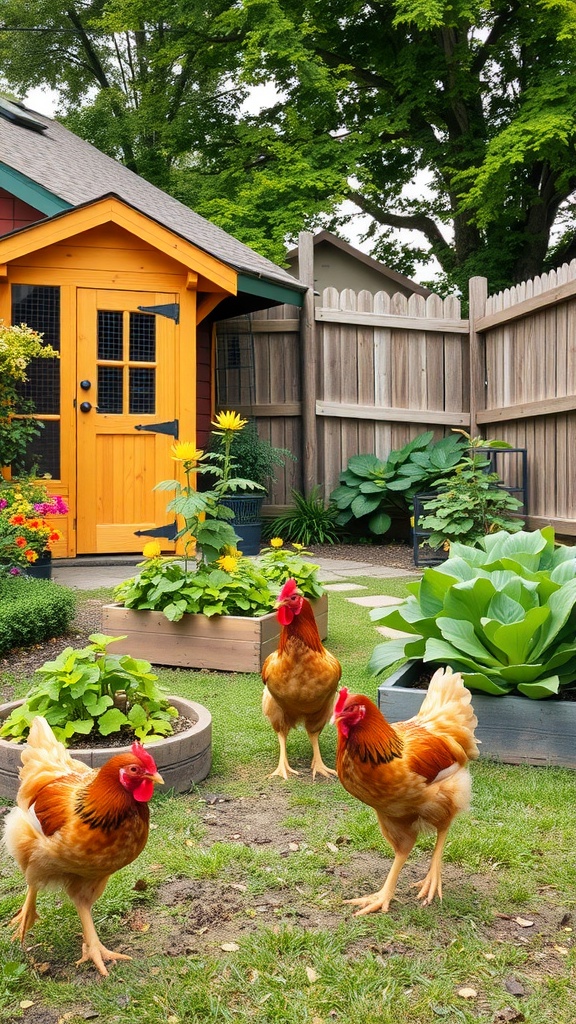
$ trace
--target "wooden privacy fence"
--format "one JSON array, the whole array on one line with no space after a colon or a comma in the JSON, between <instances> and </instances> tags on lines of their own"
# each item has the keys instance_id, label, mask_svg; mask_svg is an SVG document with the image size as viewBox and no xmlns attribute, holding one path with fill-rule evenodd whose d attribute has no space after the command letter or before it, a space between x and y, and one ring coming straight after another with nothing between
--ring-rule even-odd
<instances>
[{"instance_id":1,"label":"wooden privacy fence","mask_svg":"<svg viewBox=\"0 0 576 1024\"><path fill-rule=\"evenodd\" d=\"M383 458L424 430L433 430L437 438L456 428L508 441L513 446L528 449L528 524L535 527L551 522L561 535L576 536L576 486L573 469L576 435L576 262L489 298L484 278L470 281L470 319L461 318L459 299L427 296L327 290L300 315L296 307L277 307L254 314L251 321L254 371L254 397L243 405L231 371L218 401L229 408L235 398L242 412L257 416L261 436L292 450L299 460L280 473L269 498L270 512L291 502L291 488L308 493L316 482L327 499L351 455L372 452ZM511 485L518 471L510 461Z\"/></svg>"}]
</instances>

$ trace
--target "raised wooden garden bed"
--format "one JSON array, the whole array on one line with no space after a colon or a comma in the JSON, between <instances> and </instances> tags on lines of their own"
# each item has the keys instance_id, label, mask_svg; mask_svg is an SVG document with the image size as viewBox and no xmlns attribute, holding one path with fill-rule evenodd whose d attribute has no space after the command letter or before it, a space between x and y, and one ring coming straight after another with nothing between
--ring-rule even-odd
<instances>
[{"instance_id":1,"label":"raised wooden garden bed","mask_svg":"<svg viewBox=\"0 0 576 1024\"><path fill-rule=\"evenodd\" d=\"M116 654L128 653L136 657L144 658L153 664L244 672L259 672L266 657L276 649L281 631L275 612L256 618L229 616L206 617L200 614L186 614L179 622L171 623L161 612L128 609L119 605L105 605L102 610L102 630L106 635L127 637L113 645ZM328 598L325 594L312 603L321 638L326 639L328 626Z\"/></svg>"},{"instance_id":2,"label":"raised wooden garden bed","mask_svg":"<svg viewBox=\"0 0 576 1024\"><path fill-rule=\"evenodd\" d=\"M170 695L167 700L179 711L180 715L191 720L193 724L179 733L145 744L149 749L164 780L166 790L173 789L177 792L186 792L196 783L206 778L210 771L212 751L212 721L210 713L203 705ZM18 774L21 762L21 753L24 745L0 738L0 797L15 800L19 784ZM68 748L71 756L95 768L99 768L114 755L130 749L128 747L106 747L102 737L102 746L90 748ZM13 702L0 706L0 719L7 718L10 713L20 702Z\"/></svg>"},{"instance_id":3,"label":"raised wooden garden bed","mask_svg":"<svg viewBox=\"0 0 576 1024\"><path fill-rule=\"evenodd\" d=\"M478 720L476 735L481 742L481 756L512 764L553 765L576 768L576 702L549 700L538 701L516 696L497 697L473 692L471 701ZM418 713L426 692L411 687L424 669L428 671L432 667L416 659L409 661L385 680L378 690L378 706L390 723L409 719Z\"/></svg>"}]
</instances>

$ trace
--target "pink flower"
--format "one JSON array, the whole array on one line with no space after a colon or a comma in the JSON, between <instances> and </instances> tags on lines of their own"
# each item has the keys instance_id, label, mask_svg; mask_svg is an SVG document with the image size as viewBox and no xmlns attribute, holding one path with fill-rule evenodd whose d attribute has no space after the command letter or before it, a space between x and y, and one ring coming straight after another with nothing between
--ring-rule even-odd
<instances>
[{"instance_id":1,"label":"pink flower","mask_svg":"<svg viewBox=\"0 0 576 1024\"><path fill-rule=\"evenodd\" d=\"M22 574L21 570L18 567L14 566L9 570L9 574L14 576L18 576Z\"/></svg>"},{"instance_id":2,"label":"pink flower","mask_svg":"<svg viewBox=\"0 0 576 1024\"><path fill-rule=\"evenodd\" d=\"M8 503L6 499L0 499L0 509L3 509L7 507L8 505Z\"/></svg>"}]
</instances>

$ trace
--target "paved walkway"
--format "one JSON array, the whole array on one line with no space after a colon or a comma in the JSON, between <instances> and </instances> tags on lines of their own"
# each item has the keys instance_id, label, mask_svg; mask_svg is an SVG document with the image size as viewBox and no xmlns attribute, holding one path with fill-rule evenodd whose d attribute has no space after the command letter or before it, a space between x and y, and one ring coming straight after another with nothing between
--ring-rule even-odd
<instances>
[{"instance_id":1,"label":"paved walkway","mask_svg":"<svg viewBox=\"0 0 576 1024\"><path fill-rule=\"evenodd\" d=\"M60 566L54 562L52 576L55 581L74 589L87 590L113 586L136 574L136 563L142 561L140 556L132 562L128 558L92 559L88 560L76 559L72 565L70 559ZM384 578L405 577L419 572L414 568L411 574L402 569L377 565L362 561L321 557L314 557L313 561L321 567L318 576L330 589L359 589L357 585L347 582L358 577Z\"/></svg>"}]
</instances>

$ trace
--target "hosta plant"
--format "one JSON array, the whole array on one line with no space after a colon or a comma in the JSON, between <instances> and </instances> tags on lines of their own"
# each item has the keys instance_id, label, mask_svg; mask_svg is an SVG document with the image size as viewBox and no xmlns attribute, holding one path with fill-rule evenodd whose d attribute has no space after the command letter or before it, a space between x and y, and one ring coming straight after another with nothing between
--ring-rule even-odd
<instances>
[{"instance_id":1,"label":"hosta plant","mask_svg":"<svg viewBox=\"0 0 576 1024\"><path fill-rule=\"evenodd\" d=\"M347 467L339 476L339 485L331 494L331 499L339 509L338 524L346 527L355 526L375 536L381 536L389 530L392 523L392 515L403 514L407 517L411 511L413 498L416 493L431 489L436 479L444 475L460 462L465 450L464 438L450 435L434 443L432 430L419 435L399 450L392 450L384 462L372 454L362 454L354 456L348 461Z\"/></svg>"},{"instance_id":2,"label":"hosta plant","mask_svg":"<svg viewBox=\"0 0 576 1024\"><path fill-rule=\"evenodd\" d=\"M0 727L0 737L17 741L26 740L31 722L37 714L45 717L59 740L67 747L76 736L107 737L112 734L126 732L128 744L135 735L146 743L173 733L173 721L179 714L167 701L149 662L127 655L113 655L106 650L112 641L124 638L93 634L87 647L78 650L68 647L53 661L49 661L36 671L37 680L22 704L15 708Z\"/></svg>"},{"instance_id":3,"label":"hosta plant","mask_svg":"<svg viewBox=\"0 0 576 1024\"><path fill-rule=\"evenodd\" d=\"M369 665L375 675L405 656L452 667L471 689L495 695L518 693L536 699L552 697L565 688L576 688L576 548L556 544L552 527L538 531L500 532L485 536L477 548L454 542L447 560L441 565L425 569L422 580L409 586L410 596L396 609L375 609L371 614L373 620L412 635L407 639L394 639L376 646Z\"/></svg>"}]
</instances>

